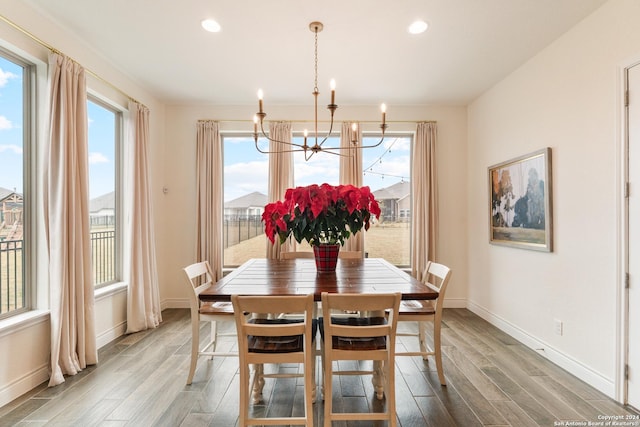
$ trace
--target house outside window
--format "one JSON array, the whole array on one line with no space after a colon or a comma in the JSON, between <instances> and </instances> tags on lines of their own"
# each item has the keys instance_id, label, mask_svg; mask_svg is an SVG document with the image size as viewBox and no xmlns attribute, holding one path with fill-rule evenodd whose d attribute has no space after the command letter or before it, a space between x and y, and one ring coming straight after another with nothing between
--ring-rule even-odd
<instances>
[{"instance_id":1,"label":"house outside window","mask_svg":"<svg viewBox=\"0 0 640 427\"><path fill-rule=\"evenodd\" d=\"M120 280L119 273L120 264L119 211L119 181L118 177L119 165L118 156L121 138L122 113L94 97L90 97L87 106L89 125L88 129L89 163L89 187L90 199L89 203L91 256L94 285L98 287L110 284Z\"/></svg>"},{"instance_id":2,"label":"house outside window","mask_svg":"<svg viewBox=\"0 0 640 427\"><path fill-rule=\"evenodd\" d=\"M264 207L267 202L268 180L268 155L262 154L256 150L253 137L247 134L223 134L222 138L224 162L224 172L223 179L224 183L223 248L223 267L228 268L239 266L250 258L260 258L265 256L266 238L261 218Z\"/></svg>"},{"instance_id":3,"label":"house outside window","mask_svg":"<svg viewBox=\"0 0 640 427\"><path fill-rule=\"evenodd\" d=\"M381 215L379 221L374 221L370 228L365 234L365 254L370 257L383 258L395 265L402 267L410 266L411 227L410 220L411 198L411 186L410 157L411 153L412 135L388 135L379 147L363 149L363 184L369 186L381 208ZM380 135L364 135L363 140L363 145L373 145L380 140Z\"/></svg>"}]
</instances>

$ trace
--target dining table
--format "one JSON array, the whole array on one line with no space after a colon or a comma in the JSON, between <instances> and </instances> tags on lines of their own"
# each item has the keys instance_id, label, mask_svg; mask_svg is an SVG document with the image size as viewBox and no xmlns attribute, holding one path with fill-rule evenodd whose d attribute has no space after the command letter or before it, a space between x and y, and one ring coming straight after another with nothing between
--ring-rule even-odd
<instances>
[{"instance_id":1,"label":"dining table","mask_svg":"<svg viewBox=\"0 0 640 427\"><path fill-rule=\"evenodd\" d=\"M312 293L316 301L320 301L322 292L337 293L380 293L401 292L403 300L432 300L438 298L438 292L426 285L398 267L381 258L339 259L335 272L317 272L314 259L310 258L302 258L282 260L274 259L252 258L206 289L199 296L202 301L230 301L232 295L304 295Z\"/></svg>"},{"instance_id":2,"label":"dining table","mask_svg":"<svg viewBox=\"0 0 640 427\"><path fill-rule=\"evenodd\" d=\"M335 293L385 293L400 292L403 300L432 300L438 298L438 292L415 278L406 272L382 258L338 259L335 272L317 272L314 258L276 259L253 258L247 261L201 292L199 296L201 301L230 301L233 294L262 296L305 295L312 293L315 301L321 301L322 292ZM264 382L255 381L252 391L252 402L259 402ZM379 391L382 387L382 379L374 373L372 380L375 389ZM374 372L379 372L380 368L375 368L380 362L375 361ZM262 365L255 368L262 372Z\"/></svg>"}]
</instances>

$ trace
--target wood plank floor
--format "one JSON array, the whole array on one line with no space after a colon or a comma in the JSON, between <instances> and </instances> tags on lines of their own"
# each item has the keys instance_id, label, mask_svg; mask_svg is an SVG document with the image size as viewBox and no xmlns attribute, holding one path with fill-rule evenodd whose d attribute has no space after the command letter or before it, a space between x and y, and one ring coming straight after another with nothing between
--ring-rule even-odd
<instances>
[{"instance_id":1,"label":"wood plank floor","mask_svg":"<svg viewBox=\"0 0 640 427\"><path fill-rule=\"evenodd\" d=\"M426 363L419 357L399 357L396 362L397 411L398 425L403 427L490 426L558 426L563 421L599 422L601 416L623 416L635 414L556 366L467 310L463 309L445 309L443 332L444 367L448 385L440 387L433 359ZM190 332L189 310L172 308L163 312L164 321L159 328L119 338L100 350L98 365L90 367L58 387L48 388L44 384L0 409L0 426L237 426L238 402L237 358L200 359L193 385L185 386L189 363ZM264 391L264 404L254 405L251 410L261 413L300 413L302 390L300 381L295 379L267 380ZM339 396L334 396L335 407L380 410L381 403L375 399L369 378L342 377L334 386ZM322 425L322 401L314 405L316 426ZM398 345L415 348L415 338L401 337ZM353 422L333 425L362 426L385 425L372 422ZM236 344L234 338L223 338L220 344L230 348ZM208 336L208 324L202 323L203 336ZM404 324L398 328L413 328L414 324ZM294 365L279 369L296 369Z\"/></svg>"}]
</instances>

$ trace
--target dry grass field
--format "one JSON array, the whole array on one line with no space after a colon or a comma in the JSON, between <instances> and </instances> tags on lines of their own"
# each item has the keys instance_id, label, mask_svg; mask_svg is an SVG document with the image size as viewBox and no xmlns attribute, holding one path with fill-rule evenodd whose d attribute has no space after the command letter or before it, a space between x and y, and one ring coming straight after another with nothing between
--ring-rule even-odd
<instances>
[{"instance_id":1,"label":"dry grass field","mask_svg":"<svg viewBox=\"0 0 640 427\"><path fill-rule=\"evenodd\" d=\"M369 257L374 258L384 258L393 264L401 266L408 266L410 263L410 227L409 223L388 223L373 225L369 230L365 232L365 249ZM224 255L225 265L236 266L241 264L251 258L263 258L265 255L265 250L268 240L263 233L251 239L246 240L236 245L230 247L224 250ZM310 247L306 244L301 244L299 250L311 251Z\"/></svg>"}]
</instances>

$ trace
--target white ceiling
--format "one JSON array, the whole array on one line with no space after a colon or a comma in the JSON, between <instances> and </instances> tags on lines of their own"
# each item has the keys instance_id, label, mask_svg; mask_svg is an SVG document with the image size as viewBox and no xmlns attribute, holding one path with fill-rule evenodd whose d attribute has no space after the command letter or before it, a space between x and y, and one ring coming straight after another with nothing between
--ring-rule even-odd
<instances>
[{"instance_id":1,"label":"white ceiling","mask_svg":"<svg viewBox=\"0 0 640 427\"><path fill-rule=\"evenodd\" d=\"M329 79L337 79L336 104L341 105L371 105L385 102L390 105L465 105L522 64L601 5L607 0L222 0L26 0L32 5L52 18L98 52L137 83L167 103L190 103L220 105L256 105L256 89L263 88L266 103L273 105L306 105L312 103L314 35L307 27L311 21L322 21L325 29L319 35L319 73L320 105L328 104ZM408 35L407 28L416 18L429 22L430 28L421 35ZM199 24L203 18L213 18L221 24L223 30L217 34L205 32Z\"/></svg>"}]
</instances>

